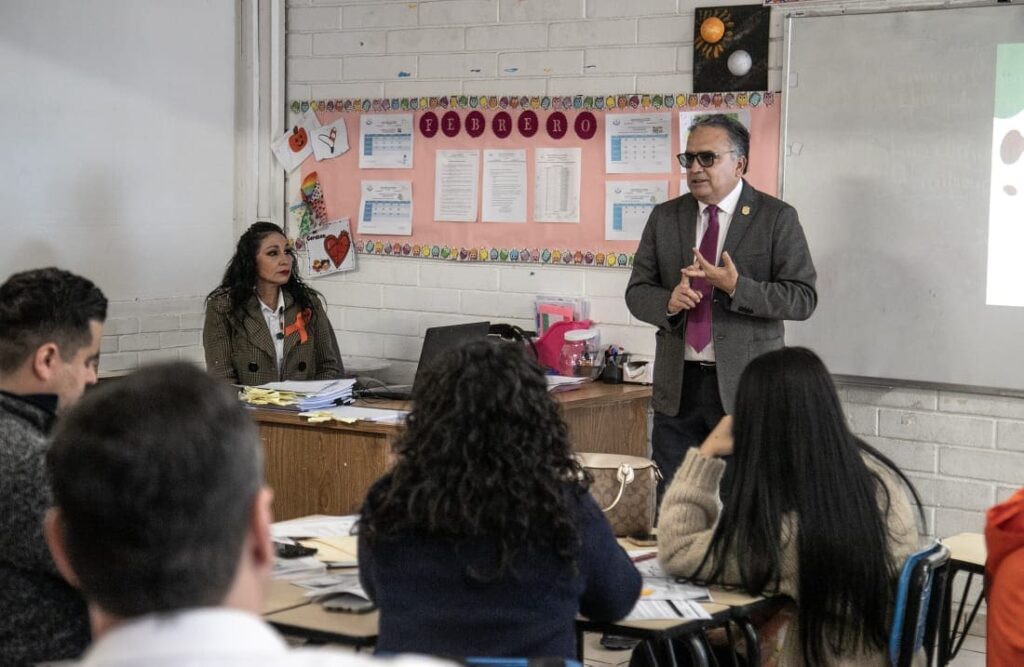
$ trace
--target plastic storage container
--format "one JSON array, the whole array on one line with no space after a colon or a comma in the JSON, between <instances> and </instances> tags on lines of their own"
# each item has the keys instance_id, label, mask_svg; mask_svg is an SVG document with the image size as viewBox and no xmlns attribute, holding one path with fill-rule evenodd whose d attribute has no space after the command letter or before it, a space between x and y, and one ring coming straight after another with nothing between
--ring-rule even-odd
<instances>
[{"instance_id":1,"label":"plastic storage container","mask_svg":"<svg viewBox=\"0 0 1024 667\"><path fill-rule=\"evenodd\" d=\"M580 329L566 332L560 353L558 370L560 374L566 376L596 378L601 372L603 365L599 348L599 331L592 329Z\"/></svg>"}]
</instances>

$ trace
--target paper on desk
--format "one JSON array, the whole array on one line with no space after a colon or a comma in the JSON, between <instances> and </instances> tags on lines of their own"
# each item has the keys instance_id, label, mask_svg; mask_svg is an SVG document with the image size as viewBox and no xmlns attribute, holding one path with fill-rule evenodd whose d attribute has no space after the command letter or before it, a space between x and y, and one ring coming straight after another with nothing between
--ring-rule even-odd
<instances>
[{"instance_id":1,"label":"paper on desk","mask_svg":"<svg viewBox=\"0 0 1024 667\"><path fill-rule=\"evenodd\" d=\"M307 590L306 596L316 602L341 593L350 593L369 600L369 597L359 582L358 575L352 574L337 574L312 578L295 582L295 584Z\"/></svg>"},{"instance_id":2,"label":"paper on desk","mask_svg":"<svg viewBox=\"0 0 1024 667\"><path fill-rule=\"evenodd\" d=\"M350 535L359 515L330 516L326 515L311 515L311 516L273 523L271 527L271 534L274 539L286 537L306 539L345 536Z\"/></svg>"},{"instance_id":3,"label":"paper on desk","mask_svg":"<svg viewBox=\"0 0 1024 667\"><path fill-rule=\"evenodd\" d=\"M688 582L678 582L673 578L652 578L644 577L641 600L670 600L676 602L693 600L706 601L711 600L708 588L695 585Z\"/></svg>"},{"instance_id":4,"label":"paper on desk","mask_svg":"<svg viewBox=\"0 0 1024 667\"><path fill-rule=\"evenodd\" d=\"M276 391L283 391L307 394L317 394L330 387L339 383L354 383L354 380L342 380L333 379L317 381L315 380L303 381L283 381L266 383L258 386L256 388Z\"/></svg>"},{"instance_id":5,"label":"paper on desk","mask_svg":"<svg viewBox=\"0 0 1024 667\"><path fill-rule=\"evenodd\" d=\"M293 581L292 583L308 591L316 593L333 587L351 585L360 583L357 574L330 573Z\"/></svg>"},{"instance_id":6,"label":"paper on desk","mask_svg":"<svg viewBox=\"0 0 1024 667\"><path fill-rule=\"evenodd\" d=\"M350 406L338 406L331 408L318 410L313 413L300 413L300 416L312 416L316 417L330 415L332 419L346 423L353 423L357 421L367 421L381 423L391 423L395 424L404 422L408 411L399 410Z\"/></svg>"},{"instance_id":7,"label":"paper on desk","mask_svg":"<svg viewBox=\"0 0 1024 667\"><path fill-rule=\"evenodd\" d=\"M357 537L348 535L329 537L319 537L300 541L305 546L317 548L316 558L331 567L357 567Z\"/></svg>"},{"instance_id":8,"label":"paper on desk","mask_svg":"<svg viewBox=\"0 0 1024 667\"><path fill-rule=\"evenodd\" d=\"M277 558L275 561L272 572L272 578L280 580L291 580L304 578L308 578L312 575L317 574L322 574L326 572L326 565L310 555L309 557L289 559Z\"/></svg>"},{"instance_id":9,"label":"paper on desk","mask_svg":"<svg viewBox=\"0 0 1024 667\"><path fill-rule=\"evenodd\" d=\"M696 602L688 601L671 602L667 601L655 601L639 600L627 617L622 620L631 621L641 620L710 619L710 614Z\"/></svg>"},{"instance_id":10,"label":"paper on desk","mask_svg":"<svg viewBox=\"0 0 1024 667\"><path fill-rule=\"evenodd\" d=\"M548 391L553 392L574 388L585 383L590 381L590 378L584 377L579 377L555 375L546 375Z\"/></svg>"}]
</instances>

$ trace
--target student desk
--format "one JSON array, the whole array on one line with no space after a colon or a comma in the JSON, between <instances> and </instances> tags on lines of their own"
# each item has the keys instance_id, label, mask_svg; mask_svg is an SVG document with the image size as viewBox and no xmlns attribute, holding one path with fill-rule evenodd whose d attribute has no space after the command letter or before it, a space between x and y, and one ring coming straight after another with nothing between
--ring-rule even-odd
<instances>
[{"instance_id":1,"label":"student desk","mask_svg":"<svg viewBox=\"0 0 1024 667\"><path fill-rule=\"evenodd\" d=\"M971 585L975 574L984 576L987 553L984 536L978 533L963 533L941 540L950 550L951 554L942 611L940 619L938 665L946 665L955 657L962 645L972 623L984 598L984 583L967 618L963 618L965 608L969 603ZM968 574L958 608L955 621L952 620L953 589L954 577L960 571Z\"/></svg>"},{"instance_id":2,"label":"student desk","mask_svg":"<svg viewBox=\"0 0 1024 667\"><path fill-rule=\"evenodd\" d=\"M312 424L294 414L275 410L253 409L252 414L258 426L265 453L267 482L275 492L274 519L282 520L315 514L343 515L358 513L368 487L388 469L392 441L400 431L401 426L363 422L348 424L336 422ZM590 383L578 389L553 394L568 426L572 445L575 451L618 453L647 457L647 416L651 387L638 385ZM366 407L408 408L404 402L376 400L356 403Z\"/></svg>"},{"instance_id":3,"label":"student desk","mask_svg":"<svg viewBox=\"0 0 1024 667\"><path fill-rule=\"evenodd\" d=\"M712 596L719 601L702 604L712 619L690 620L686 619L668 620L621 621L614 623L598 623L582 618L577 620L576 627L580 640L584 631L607 632L654 641L672 639L685 639L698 666L710 664L701 634L704 629L732 621L738 624L745 638L748 654L757 657L757 635L749 621L749 615L776 603L772 598L756 598L712 588ZM320 604L311 604L307 602L278 611L265 613L263 618L284 634L320 642L350 645L358 648L372 646L376 642L380 613L355 614L324 611ZM285 589L292 588L302 594L301 590L286 582L273 582L277 588L271 595L279 600L289 600L289 595ZM268 603L265 609L274 608Z\"/></svg>"},{"instance_id":4,"label":"student desk","mask_svg":"<svg viewBox=\"0 0 1024 667\"><path fill-rule=\"evenodd\" d=\"M778 598L752 597L740 592L711 587L713 602L702 604L711 619L669 619L599 623L580 617L576 621L578 656L583 657L583 633L588 631L613 633L656 642L673 639L685 640L696 665L707 665L710 661L701 635L705 629L734 621L740 629L753 665L759 660L757 634L750 620L751 615L772 608L780 602ZM263 607L264 618L283 633L319 642L345 644L360 648L374 645L378 635L379 613L355 614L325 611L319 604L311 604L304 590L286 581L273 581L268 598ZM356 552L356 537L345 537L340 545L335 537L331 543L348 558ZM320 547L323 558L337 557L323 550L323 546L314 539L302 541L306 545ZM620 545L629 550L637 550L635 546L619 539Z\"/></svg>"}]
</instances>

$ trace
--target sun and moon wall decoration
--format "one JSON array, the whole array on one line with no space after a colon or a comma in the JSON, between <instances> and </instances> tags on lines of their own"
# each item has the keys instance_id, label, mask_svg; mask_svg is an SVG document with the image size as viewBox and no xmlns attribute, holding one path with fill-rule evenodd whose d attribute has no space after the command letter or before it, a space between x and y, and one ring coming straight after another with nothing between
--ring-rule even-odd
<instances>
[{"instance_id":1,"label":"sun and moon wall decoration","mask_svg":"<svg viewBox=\"0 0 1024 667\"><path fill-rule=\"evenodd\" d=\"M771 9L762 5L735 6L696 8L694 34L694 92L756 91L768 89L767 75L770 15Z\"/></svg>"}]
</instances>

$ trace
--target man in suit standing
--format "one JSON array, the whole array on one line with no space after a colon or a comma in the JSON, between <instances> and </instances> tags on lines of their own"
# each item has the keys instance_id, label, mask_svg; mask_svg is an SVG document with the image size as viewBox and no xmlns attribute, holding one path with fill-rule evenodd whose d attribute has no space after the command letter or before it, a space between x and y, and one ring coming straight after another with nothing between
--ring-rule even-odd
<instances>
[{"instance_id":1,"label":"man in suit standing","mask_svg":"<svg viewBox=\"0 0 1024 667\"><path fill-rule=\"evenodd\" d=\"M663 475L658 497L667 487L689 448L699 446L719 420L732 410L739 378L750 359L784 346L782 320L805 320L816 309L816 273L795 208L756 190L743 180L749 161L749 133L738 120L720 114L701 117L691 126L685 152L677 157L684 168L690 193L659 205L653 211L644 229L624 298L632 315L657 327L654 390L653 456ZM728 468L721 488L725 494L731 480Z\"/></svg>"}]
</instances>

